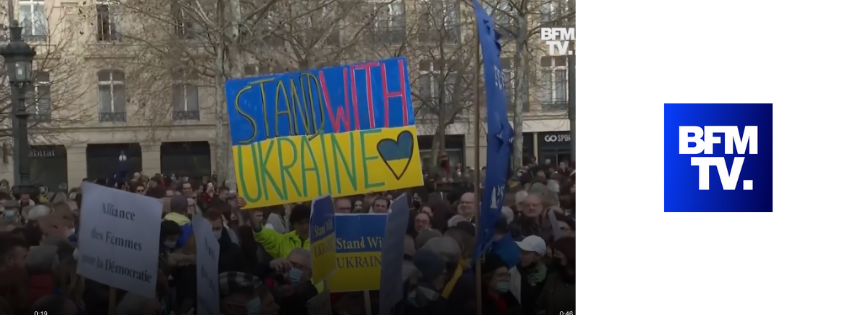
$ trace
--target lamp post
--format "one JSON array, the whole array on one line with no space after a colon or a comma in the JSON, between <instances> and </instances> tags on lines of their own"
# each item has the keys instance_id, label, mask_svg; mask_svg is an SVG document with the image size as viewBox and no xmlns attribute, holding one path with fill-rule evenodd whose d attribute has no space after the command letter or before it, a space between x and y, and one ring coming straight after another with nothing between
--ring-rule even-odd
<instances>
[{"instance_id":1,"label":"lamp post","mask_svg":"<svg viewBox=\"0 0 851 315\"><path fill-rule=\"evenodd\" d=\"M32 68L33 60L36 54L35 50L22 40L22 29L14 19L10 24L10 42L0 50L0 54L4 57L6 71L11 88L10 100L12 109L11 114L13 121L13 130L15 159L18 167L17 172L18 178L16 184L21 188L28 187L30 171L29 158L29 149L27 127L27 120L30 115L27 110L26 99L26 93L32 82L33 73Z\"/></svg>"}]
</instances>

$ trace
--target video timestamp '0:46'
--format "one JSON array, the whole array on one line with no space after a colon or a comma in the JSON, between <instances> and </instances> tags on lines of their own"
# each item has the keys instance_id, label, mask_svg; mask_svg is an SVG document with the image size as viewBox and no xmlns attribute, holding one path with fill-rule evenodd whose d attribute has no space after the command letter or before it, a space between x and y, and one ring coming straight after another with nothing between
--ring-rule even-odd
<instances>
[{"instance_id":1,"label":"video timestamp '0:46'","mask_svg":"<svg viewBox=\"0 0 851 315\"><path fill-rule=\"evenodd\" d=\"M559 315L574 315L574 312L572 311L559 311Z\"/></svg>"}]
</instances>

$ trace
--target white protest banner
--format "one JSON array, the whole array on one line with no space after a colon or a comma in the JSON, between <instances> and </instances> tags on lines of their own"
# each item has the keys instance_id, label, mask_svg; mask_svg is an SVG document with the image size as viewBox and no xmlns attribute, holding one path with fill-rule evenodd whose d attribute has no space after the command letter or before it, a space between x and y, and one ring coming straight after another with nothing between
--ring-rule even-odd
<instances>
[{"instance_id":1,"label":"white protest banner","mask_svg":"<svg viewBox=\"0 0 851 315\"><path fill-rule=\"evenodd\" d=\"M202 315L219 315L219 296L218 261L220 253L220 249L218 241L213 233L211 224L202 216L198 215L191 221L196 243L196 252L197 266L196 270L197 288L197 314Z\"/></svg>"},{"instance_id":2,"label":"white protest banner","mask_svg":"<svg viewBox=\"0 0 851 315\"><path fill-rule=\"evenodd\" d=\"M155 298L155 289L158 272L158 257L162 204L160 200L145 196L90 183L84 183L81 187L86 193L80 210L79 243L80 258L78 262L77 274L109 286L150 298Z\"/></svg>"}]
</instances>

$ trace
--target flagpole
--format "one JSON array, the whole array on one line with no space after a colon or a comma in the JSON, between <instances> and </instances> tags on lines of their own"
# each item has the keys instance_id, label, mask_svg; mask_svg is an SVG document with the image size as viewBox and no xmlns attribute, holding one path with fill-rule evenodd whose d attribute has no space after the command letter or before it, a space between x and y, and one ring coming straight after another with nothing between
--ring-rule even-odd
<instances>
[{"instance_id":1,"label":"flagpole","mask_svg":"<svg viewBox=\"0 0 851 315\"><path fill-rule=\"evenodd\" d=\"M476 206L479 212L475 217L475 226L476 236L479 236L481 209L481 193L480 189L481 179L480 143L481 131L481 91L479 69L480 71L481 49L480 40L478 34L476 34L475 57L475 81L476 91L474 108L475 110L474 119L475 123L474 134L474 163L475 167L474 172L474 195L477 202ZM482 291L481 258L475 260L476 295L477 315L483 315L482 311L482 299L483 293Z\"/></svg>"}]
</instances>

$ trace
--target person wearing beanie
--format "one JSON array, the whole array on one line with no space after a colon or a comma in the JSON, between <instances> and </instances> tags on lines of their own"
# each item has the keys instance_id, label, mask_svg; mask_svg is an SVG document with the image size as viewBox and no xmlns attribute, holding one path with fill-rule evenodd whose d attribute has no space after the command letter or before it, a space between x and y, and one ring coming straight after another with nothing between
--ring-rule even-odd
<instances>
[{"instance_id":1,"label":"person wearing beanie","mask_svg":"<svg viewBox=\"0 0 851 315\"><path fill-rule=\"evenodd\" d=\"M427 250L423 250L416 253L412 258L412 262L418 271L418 276L416 280L416 284L407 294L405 309L405 314L408 315L444 314L449 310L445 299L441 298L440 292L445 283L446 275L446 265L441 257L435 253Z\"/></svg>"},{"instance_id":2,"label":"person wearing beanie","mask_svg":"<svg viewBox=\"0 0 851 315\"><path fill-rule=\"evenodd\" d=\"M192 234L192 230L191 221L188 216L189 200L184 196L172 196L170 202L170 212L164 216L164 220L176 223L180 226L182 232L181 236L177 239L176 248L178 249L183 247Z\"/></svg>"},{"instance_id":3,"label":"person wearing beanie","mask_svg":"<svg viewBox=\"0 0 851 315\"><path fill-rule=\"evenodd\" d=\"M428 229L420 232L417 236L415 240L415 246L417 251L424 246L428 241L434 238L442 237L442 232L432 229Z\"/></svg>"},{"instance_id":4,"label":"person wearing beanie","mask_svg":"<svg viewBox=\"0 0 851 315\"><path fill-rule=\"evenodd\" d=\"M516 306L517 302L509 295L510 281L509 271L504 261L496 254L489 253L482 259L480 267L481 267L483 300L482 307L482 314L503 315L509 315L511 308Z\"/></svg>"}]
</instances>

